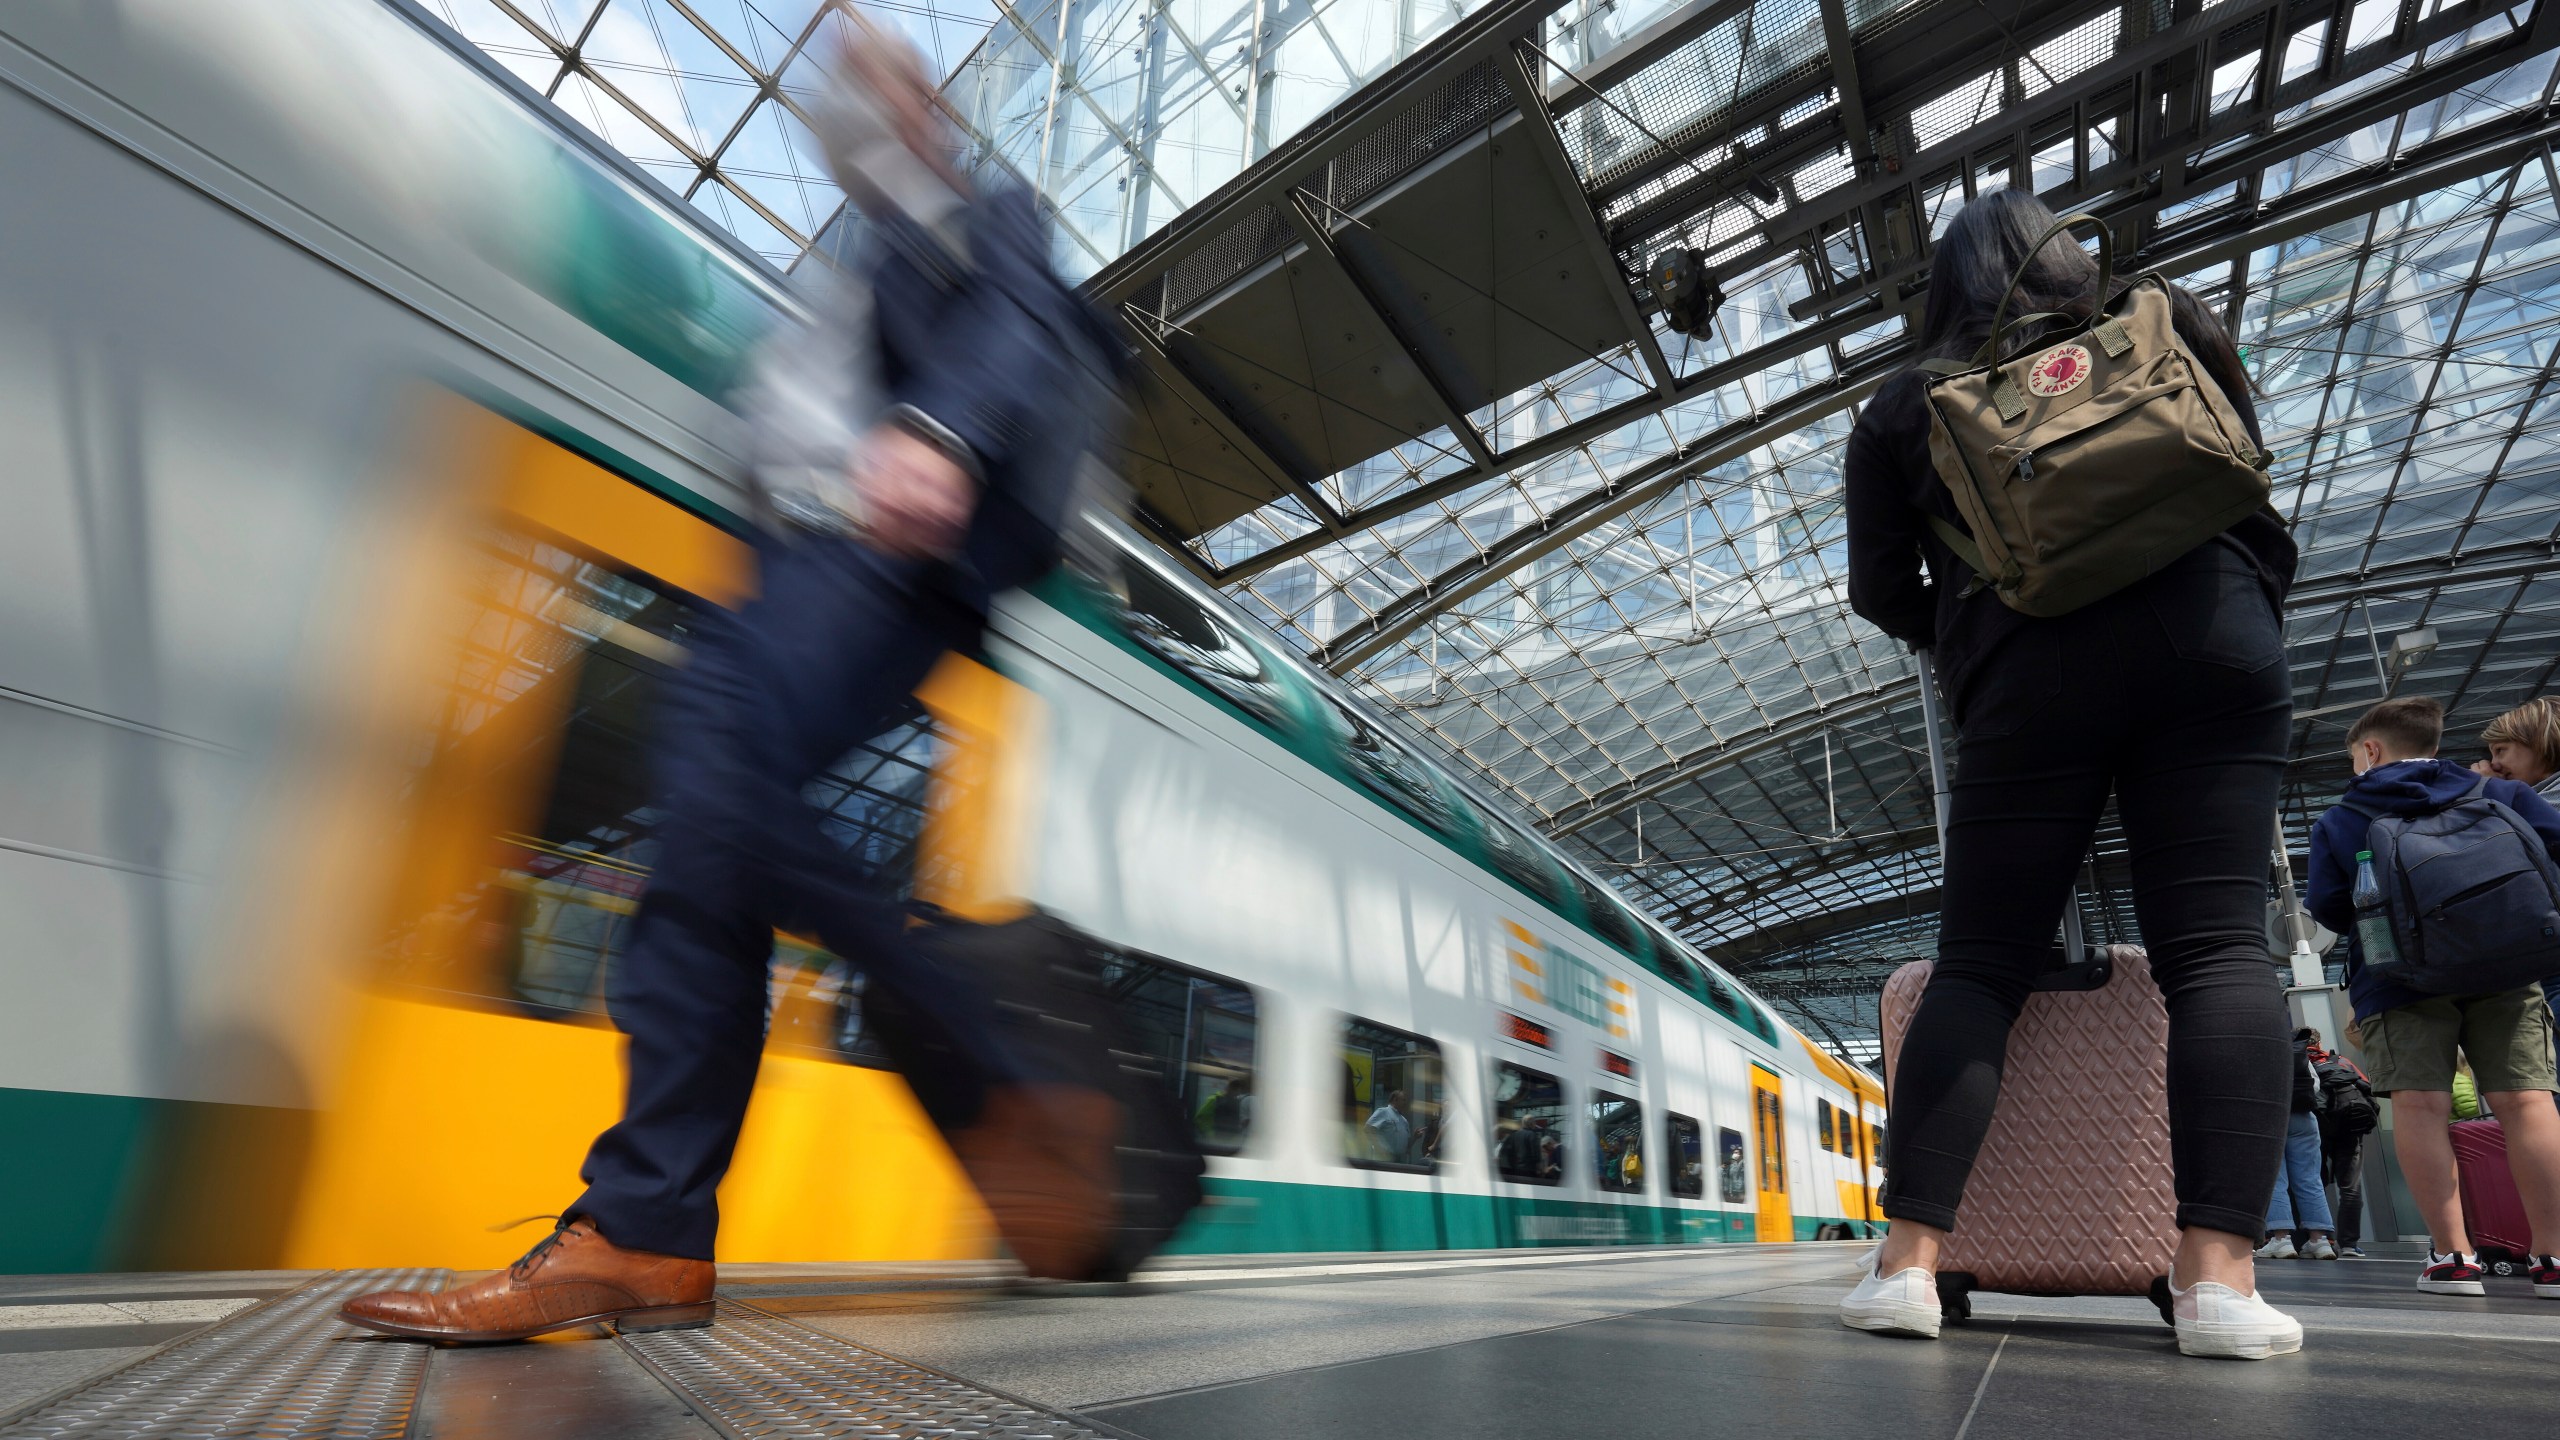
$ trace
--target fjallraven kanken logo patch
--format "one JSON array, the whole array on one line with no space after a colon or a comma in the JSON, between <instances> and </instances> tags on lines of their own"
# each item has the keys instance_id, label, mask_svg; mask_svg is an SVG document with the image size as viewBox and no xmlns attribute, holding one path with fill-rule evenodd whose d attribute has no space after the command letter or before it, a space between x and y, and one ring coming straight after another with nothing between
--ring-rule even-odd
<instances>
[{"instance_id":1,"label":"fjallraven kanken logo patch","mask_svg":"<svg viewBox=\"0 0 2560 1440\"><path fill-rule=\"evenodd\" d=\"M2062 346L2042 356L2031 369L2028 379L2028 387L2031 393L2041 398L2051 398L2067 393L2087 381L2093 369L2093 357L2085 346L2075 343Z\"/></svg>"}]
</instances>

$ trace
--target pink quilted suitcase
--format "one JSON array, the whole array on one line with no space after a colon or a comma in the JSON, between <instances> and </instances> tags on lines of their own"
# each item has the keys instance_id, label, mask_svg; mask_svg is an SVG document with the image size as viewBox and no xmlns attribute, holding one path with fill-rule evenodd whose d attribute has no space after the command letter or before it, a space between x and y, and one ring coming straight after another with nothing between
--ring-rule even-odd
<instances>
[{"instance_id":1,"label":"pink quilted suitcase","mask_svg":"<svg viewBox=\"0 0 2560 1440\"><path fill-rule=\"evenodd\" d=\"M1951 1319L1969 1318L1972 1289L2027 1295L2140 1295L2152 1299L2169 1319L2167 1279L2177 1242L2165 1088L2168 1018L2141 947L2120 945L2100 948L2094 960L2052 973L2029 998L2010 1036L1999 1103L1966 1191L1958 1226L1943 1249L1938 1278L1942 1301ZM1934 966L1921 960L1897 969L1882 992L1881 1013L1889 1092L1905 1034Z\"/></svg>"}]
</instances>

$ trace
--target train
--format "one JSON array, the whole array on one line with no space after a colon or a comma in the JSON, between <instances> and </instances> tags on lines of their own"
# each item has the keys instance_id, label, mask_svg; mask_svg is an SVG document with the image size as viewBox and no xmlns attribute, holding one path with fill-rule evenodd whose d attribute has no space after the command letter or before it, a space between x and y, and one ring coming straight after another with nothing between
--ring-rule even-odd
<instances>
[{"instance_id":1,"label":"train","mask_svg":"<svg viewBox=\"0 0 2560 1440\"><path fill-rule=\"evenodd\" d=\"M15 764L0 791L0 1144L0 1271L500 1264L525 1245L512 1227L573 1195L579 1157L620 1101L604 982L648 873L650 707L702 615L754 592L739 422L721 401L762 334L798 318L789 282L415 8L242 0L214 21L178 0L57 1L0 16L0 99L17 193L48 196L0 253L7 634L0 642L0 721ZM1001 601L982 651L944 659L905 723L834 764L811 788L837 838L919 899L990 920L1040 906L1092 932L1210 1160L1206 1202L1170 1248L1212 1254L1787 1242L1873 1233L1884 1099L1876 1078L1821 1051L1748 990L1148 543L1099 516L1076 563ZM977 1262L994 1244L984 1212L869 1031L860 961L776 935L766 1060L723 1203L722 1260Z\"/></svg>"}]
</instances>

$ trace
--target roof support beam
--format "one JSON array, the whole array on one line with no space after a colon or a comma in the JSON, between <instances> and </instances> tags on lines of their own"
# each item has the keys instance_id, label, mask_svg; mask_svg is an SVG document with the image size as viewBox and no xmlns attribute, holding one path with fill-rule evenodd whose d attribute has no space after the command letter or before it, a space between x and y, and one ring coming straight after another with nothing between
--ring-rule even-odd
<instances>
[{"instance_id":1,"label":"roof support beam","mask_svg":"<svg viewBox=\"0 0 2560 1440\"><path fill-rule=\"evenodd\" d=\"M1780 419L1751 426L1745 435L1708 451L1672 454L1641 468L1639 479L1613 482L1529 529L1507 537L1479 555L1442 573L1311 654L1316 662L1341 673L1376 655L1445 609L1489 587L1506 574L1634 506L1622 496L1639 490L1638 502L1680 478L1752 448L1781 427L1800 426L1865 397L1884 376L1873 372L1867 381L1818 392L1779 411ZM2355 215L2509 164L2538 145L2560 143L2560 120L2524 111L2513 126L2487 127L2460 137L2450 158L2390 171L2388 180L2360 174L2328 197L2315 196L2208 244L2143 258L2143 264L2177 273L2308 233L2340 218Z\"/></svg>"},{"instance_id":2,"label":"roof support beam","mask_svg":"<svg viewBox=\"0 0 2560 1440\"><path fill-rule=\"evenodd\" d=\"M1563 0L1492 0L1384 74L1358 88L1326 114L1107 265L1086 283L1086 292L1111 307L1142 297L1173 267L1264 204L1283 205L1290 190L1317 175L1328 162L1374 134L1382 122L1413 101L1501 51L1518 38L1534 34Z\"/></svg>"},{"instance_id":3,"label":"roof support beam","mask_svg":"<svg viewBox=\"0 0 2560 1440\"><path fill-rule=\"evenodd\" d=\"M1345 526L1355 530L1367 528L1461 493L1504 471L1539 463L1667 408L1657 395L1645 394L1579 419L1497 455L1495 467L1473 465L1394 494L1344 516ZM1884 315L1871 307L1809 326L1692 375L1675 386L1675 402L1714 390L1738 378L1781 366L1878 322ZM1222 569L1217 576L1220 584L1234 584L1334 542L1333 536L1309 535L1280 543Z\"/></svg>"},{"instance_id":4,"label":"roof support beam","mask_svg":"<svg viewBox=\"0 0 2560 1440\"><path fill-rule=\"evenodd\" d=\"M2560 43L2560 0L2542 0L2531 27L2514 40L2484 46L2457 61L2430 67L2406 81L2378 87L2335 109L2283 127L2173 176L2110 208L2147 213L2218 186L2474 83ZM1862 175L1771 222L1767 243L1735 258L1730 268L1746 271L1804 243L1804 236L1914 183L2004 147L2022 161L2034 133L2063 107L2022 106L1986 120L1904 161L1900 175ZM2193 133L2171 132L2158 143L2178 153L2267 130L2270 116L2327 88L2395 64L2491 14L2489 0L2474 0L2421 22L2404 45L2370 46L2341 74L2312 74L2288 86L2268 88L2257 106L2241 105ZM2155 67L2192 54L2219 33L2282 14L2281 0L2262 0L2259 4L2220 8L2164 29L2070 82L2073 92L2097 96L2130 82L2139 97L2156 92L2150 82ZM2163 164L2156 149L2092 171L2082 185L2054 198L2064 206L2129 187L2143 171ZM1827 303L1850 304L1917 272L1916 265L1841 287ZM1612 225L1628 234L1669 224L1672 196ZM1818 136L1787 151L1787 159L1821 141ZM1694 198L1679 199L1677 210L1698 209ZM2152 112L2140 107L2136 122Z\"/></svg>"},{"instance_id":5,"label":"roof support beam","mask_svg":"<svg viewBox=\"0 0 2560 1440\"><path fill-rule=\"evenodd\" d=\"M1885 682L1870 691L1769 726L1760 731L1712 743L1553 814L1542 827L1550 836L1559 839L1578 833L1633 806L1654 799L1674 787L1711 770L1743 763L1790 747L1839 724L1896 708L1917 699L1917 678L1907 674Z\"/></svg>"},{"instance_id":6,"label":"roof support beam","mask_svg":"<svg viewBox=\"0 0 2560 1440\"><path fill-rule=\"evenodd\" d=\"M1388 261L1355 220L1338 236L1303 190L1292 190L1287 197L1298 231L1310 254L1325 262L1350 285L1374 320L1396 341L1438 404L1446 425L1479 467L1496 468L1494 453L1467 413L1489 401L1457 356L1430 333L1430 321Z\"/></svg>"},{"instance_id":7,"label":"roof support beam","mask_svg":"<svg viewBox=\"0 0 2560 1440\"><path fill-rule=\"evenodd\" d=\"M1862 378L1840 377L1828 386L1814 387L1776 408L1725 432L1726 438L1675 449L1608 481L1534 524L1510 534L1475 557L1445 571L1363 623L1347 630L1310 657L1339 674L1381 653L1449 607L1492 586L1513 571L1649 501L1696 472L1721 463L1865 399L1887 376L1880 368Z\"/></svg>"},{"instance_id":8,"label":"roof support beam","mask_svg":"<svg viewBox=\"0 0 2560 1440\"><path fill-rule=\"evenodd\" d=\"M1254 462L1257 469L1283 480L1309 507L1315 519L1332 534L1340 534L1344 519L1317 487L1316 468L1285 435L1266 427L1232 398L1232 388L1219 366L1178 329L1169 329L1160 338L1151 324L1133 323L1126 328L1163 362L1158 373L1181 402L1216 429L1221 439Z\"/></svg>"},{"instance_id":9,"label":"roof support beam","mask_svg":"<svg viewBox=\"0 0 2560 1440\"><path fill-rule=\"evenodd\" d=\"M1562 142L1539 79L1545 62L1533 59L1516 43L1505 54L1505 77L1519 102L1522 132L1538 154L1567 209L1573 213L1575 230L1584 247L1587 262L1599 267L1622 326L1641 352L1656 393L1667 405L1676 397L1676 377L1653 331L1634 302L1619 261L1590 205L1578 174Z\"/></svg>"}]
</instances>

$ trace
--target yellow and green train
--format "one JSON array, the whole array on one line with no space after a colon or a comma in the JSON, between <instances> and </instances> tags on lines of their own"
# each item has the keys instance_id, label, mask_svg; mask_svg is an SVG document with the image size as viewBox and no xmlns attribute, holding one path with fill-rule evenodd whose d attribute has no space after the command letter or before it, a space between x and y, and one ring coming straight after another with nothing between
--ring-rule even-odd
<instances>
[{"instance_id":1,"label":"yellow and green train","mask_svg":"<svg viewBox=\"0 0 2560 1440\"><path fill-rule=\"evenodd\" d=\"M50 203L0 249L0 573L11 623L0 637L0 916L0 1272L163 1266L491 1265L523 1248L507 1225L573 1195L579 1156L619 1102L619 1046L600 997L649 863L649 704L702 613L754 587L734 480L738 423L716 400L761 332L793 315L787 287L631 169L404 11L243 0L212 26L175 0L61 1L0 16L0 168ZM1100 935L1211 1156L1210 1197L1174 1248L1209 1252L1780 1241L1871 1225L1882 1097L1873 1079L1820 1053L1754 998L1142 543L1104 527L1091 564L1005 599L983 655L947 659L904 727L849 754L811 788L842 840L922 896L979 916L1039 903ZM983 1213L865 1029L860 961L777 935L767 1062L722 1203L726 1260L955 1260L990 1253ZM276 73L261 33L317 25L331 73Z\"/></svg>"}]
</instances>

